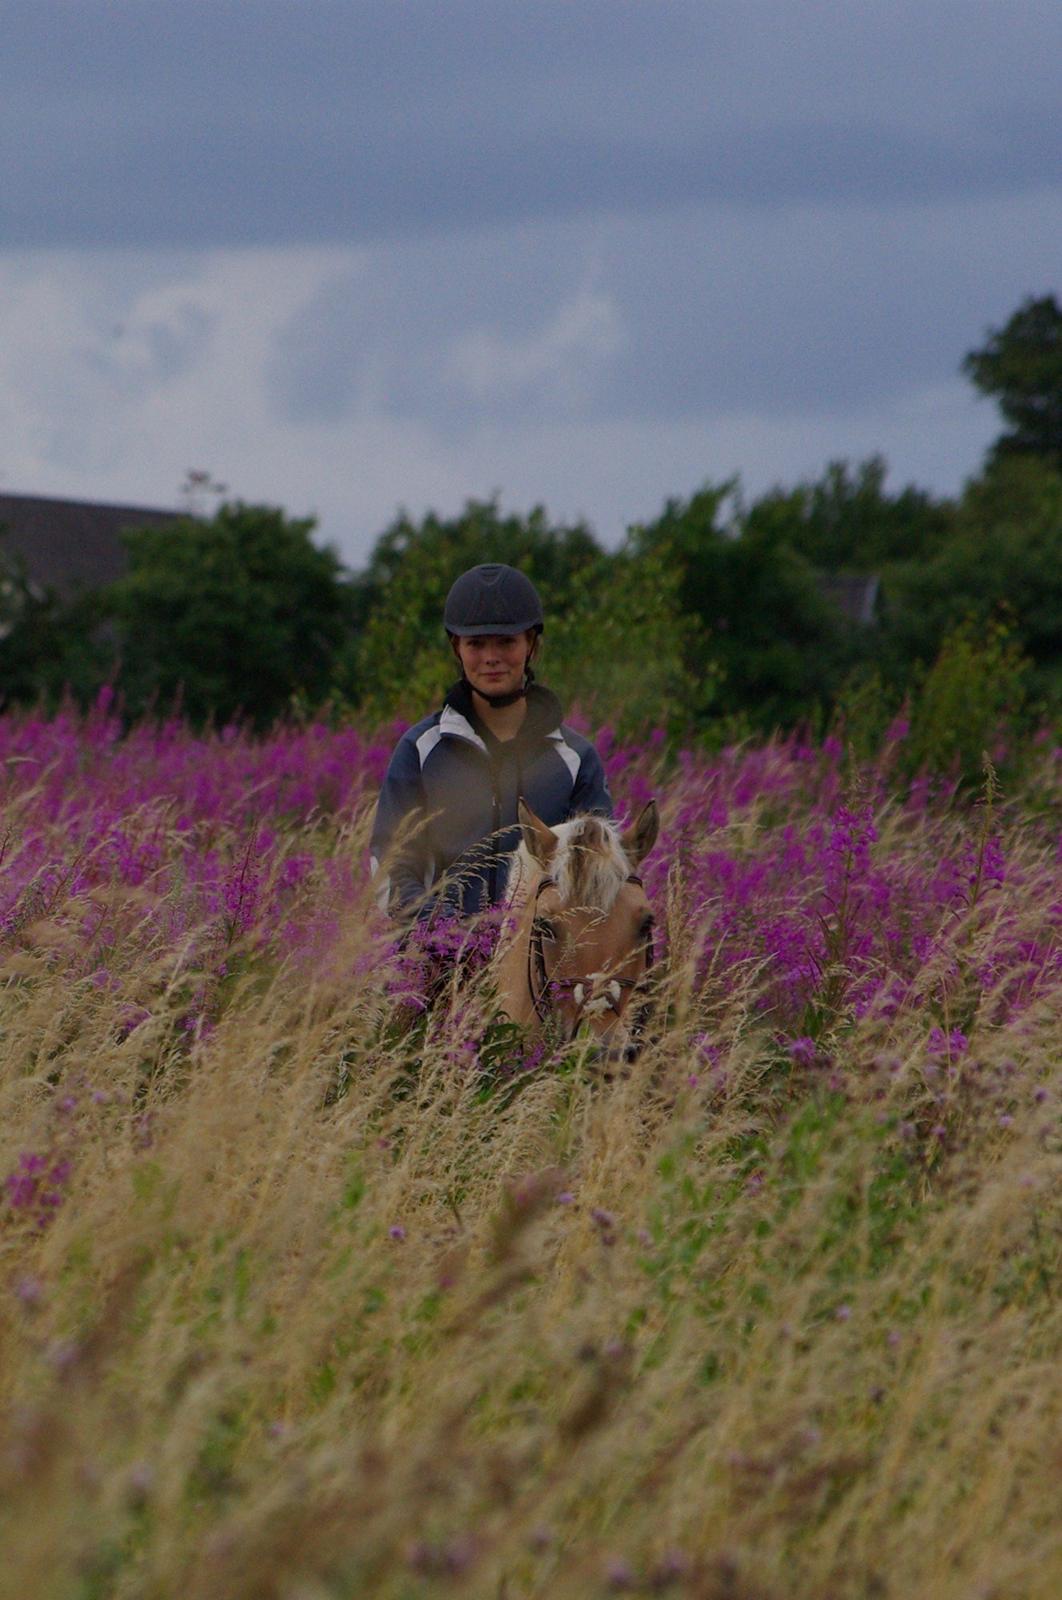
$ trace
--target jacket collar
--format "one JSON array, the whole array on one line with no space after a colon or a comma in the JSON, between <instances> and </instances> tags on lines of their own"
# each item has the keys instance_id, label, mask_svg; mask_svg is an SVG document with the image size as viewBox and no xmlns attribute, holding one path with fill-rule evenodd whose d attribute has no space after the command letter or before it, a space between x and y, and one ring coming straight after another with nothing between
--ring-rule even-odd
<instances>
[{"instance_id":1,"label":"jacket collar","mask_svg":"<svg viewBox=\"0 0 1062 1600\"><path fill-rule=\"evenodd\" d=\"M460 739L487 753L487 746L468 718L447 702L441 710L438 727L441 734Z\"/></svg>"},{"instance_id":2,"label":"jacket collar","mask_svg":"<svg viewBox=\"0 0 1062 1600\"><path fill-rule=\"evenodd\" d=\"M479 729L471 690L464 680L458 680L447 693L438 724L440 733L462 739L487 753L487 745ZM543 685L532 683L527 690L527 714L516 738L522 744L535 739L563 739L561 727L562 715L560 702L555 694Z\"/></svg>"}]
</instances>

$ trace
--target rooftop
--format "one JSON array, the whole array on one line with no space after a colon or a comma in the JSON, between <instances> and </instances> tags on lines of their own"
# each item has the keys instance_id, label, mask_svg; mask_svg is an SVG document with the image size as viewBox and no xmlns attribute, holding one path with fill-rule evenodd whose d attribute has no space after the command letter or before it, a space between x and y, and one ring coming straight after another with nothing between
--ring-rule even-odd
<instances>
[{"instance_id":1,"label":"rooftop","mask_svg":"<svg viewBox=\"0 0 1062 1600\"><path fill-rule=\"evenodd\" d=\"M125 568L125 551L119 536L124 529L161 525L178 520L187 513L151 507L105 504L70 499L0 493L0 551L21 558L29 578L40 589L54 589L65 596L80 590L106 586L121 576Z\"/></svg>"}]
</instances>

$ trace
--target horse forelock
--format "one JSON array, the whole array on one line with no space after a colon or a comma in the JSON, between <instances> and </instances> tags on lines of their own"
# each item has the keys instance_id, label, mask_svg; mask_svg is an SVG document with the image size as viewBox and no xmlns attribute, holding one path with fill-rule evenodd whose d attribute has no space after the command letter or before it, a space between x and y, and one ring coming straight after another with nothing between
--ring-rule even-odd
<instances>
[{"instance_id":1,"label":"horse forelock","mask_svg":"<svg viewBox=\"0 0 1062 1600\"><path fill-rule=\"evenodd\" d=\"M548 870L563 904L610 911L619 890L631 871L631 866L622 845L619 830L607 819L585 814L558 825L552 830L557 837L557 846ZM534 883L543 871L522 842L508 859L507 896L511 908L517 909L523 905Z\"/></svg>"},{"instance_id":2,"label":"horse forelock","mask_svg":"<svg viewBox=\"0 0 1062 1600\"><path fill-rule=\"evenodd\" d=\"M587 815L557 826L558 846L551 870L561 899L566 904L606 911L611 909L620 888L630 872L630 865L621 843L619 832L613 824L600 817Z\"/></svg>"}]
</instances>

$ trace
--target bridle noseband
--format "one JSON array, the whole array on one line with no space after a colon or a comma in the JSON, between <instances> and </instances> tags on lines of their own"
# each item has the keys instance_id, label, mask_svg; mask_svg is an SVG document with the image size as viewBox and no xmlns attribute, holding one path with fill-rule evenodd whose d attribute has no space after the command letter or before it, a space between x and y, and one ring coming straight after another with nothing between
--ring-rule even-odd
<instances>
[{"instance_id":1,"label":"bridle noseband","mask_svg":"<svg viewBox=\"0 0 1062 1600\"><path fill-rule=\"evenodd\" d=\"M533 914L528 947L528 989L535 1012L541 1023L546 1024L551 1020L553 1010L549 998L550 989L558 987L562 981L575 992L581 1010L584 1003L577 997L584 980L551 980L546 970L542 926L538 916ZM645 968L640 977L634 979L617 977L609 979L605 989L606 1009L620 1015L619 1003L623 990L632 990L642 983L654 964L654 945L651 931L644 944ZM648 1009L647 1005L641 1009L631 1029L632 1040L640 1037ZM533 901L535 906L545 889L556 886L556 880L548 875L539 880ZM632 873L626 876L625 882L643 888L643 881L639 875ZM614 995L610 992L614 985L618 992Z\"/></svg>"}]
</instances>

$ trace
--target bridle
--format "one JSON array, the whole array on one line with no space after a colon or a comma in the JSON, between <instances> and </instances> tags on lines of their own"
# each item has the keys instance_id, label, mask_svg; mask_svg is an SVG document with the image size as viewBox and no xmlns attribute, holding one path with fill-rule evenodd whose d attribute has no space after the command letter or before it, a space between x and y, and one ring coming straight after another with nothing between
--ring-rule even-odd
<instances>
[{"instance_id":1,"label":"bridle","mask_svg":"<svg viewBox=\"0 0 1062 1600\"><path fill-rule=\"evenodd\" d=\"M571 989L581 1009L583 1003L577 991L586 983L583 979L558 980L550 978L547 972L543 945L544 934L542 921L534 911L529 935L527 977L529 993L536 1015L541 1023L548 1024L554 1011L549 999L550 991L560 988ZM620 1016L620 1001L623 991L634 989L645 980L655 961L654 943L651 930L642 947L645 957L645 969L638 978L611 977L605 986L603 997L607 1003L604 1008ZM648 1015L648 1000L639 1010L630 1030L632 1041L639 1041ZM547 888L556 887L556 880L548 875L540 879L535 891L534 906ZM636 873L626 875L625 882L643 887L643 881Z\"/></svg>"}]
</instances>

